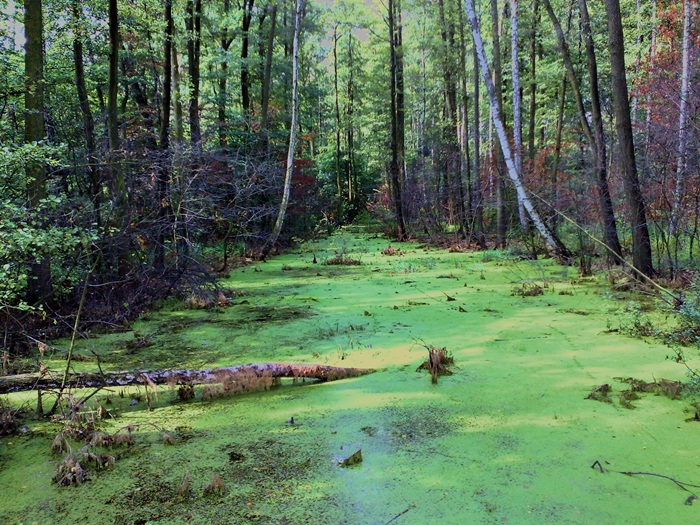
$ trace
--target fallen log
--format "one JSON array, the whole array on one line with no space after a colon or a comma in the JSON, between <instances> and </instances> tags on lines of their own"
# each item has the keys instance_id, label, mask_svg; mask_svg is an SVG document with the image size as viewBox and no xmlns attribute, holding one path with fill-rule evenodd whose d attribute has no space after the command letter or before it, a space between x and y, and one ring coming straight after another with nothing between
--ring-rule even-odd
<instances>
[{"instance_id":1,"label":"fallen log","mask_svg":"<svg viewBox=\"0 0 700 525\"><path fill-rule=\"evenodd\" d=\"M94 372L78 373L69 375L64 388L89 388L137 385L181 385L250 383L251 379L302 378L313 379L324 382L355 377L372 373L374 369L346 368L315 364L265 362L212 369L196 370L145 370L98 373ZM47 390L61 388L62 375L45 372L41 374L23 374L0 377L0 394L32 390Z\"/></svg>"}]
</instances>

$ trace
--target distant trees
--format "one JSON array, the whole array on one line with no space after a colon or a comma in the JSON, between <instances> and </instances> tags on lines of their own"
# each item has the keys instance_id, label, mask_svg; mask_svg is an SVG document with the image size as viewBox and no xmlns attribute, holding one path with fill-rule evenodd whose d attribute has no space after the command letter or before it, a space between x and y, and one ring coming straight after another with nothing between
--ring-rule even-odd
<instances>
[{"instance_id":1,"label":"distant trees","mask_svg":"<svg viewBox=\"0 0 700 525\"><path fill-rule=\"evenodd\" d=\"M312 234L318 225L332 227L371 213L397 239L445 236L463 245L513 247L535 254L550 250L590 259L597 251L586 235L602 239L616 264L630 259L640 275L675 274L696 264L700 230L698 45L695 1L586 2L490 0L474 1L473 14L485 38L480 51L466 27L467 7L461 0L372 3L342 0L329 5L307 0L295 54L296 0L201 1L144 0L140 3L67 0L65 16L55 0L28 0L0 21L0 181L4 197L0 212L0 233L12 241L0 247L0 310L74 304L78 287L92 271L88 317L118 317L121 305L145 304L157 295L207 283L209 268L224 269L233 257L261 254L263 247ZM26 29L26 46L17 43L16 24ZM478 55L493 75L482 79ZM625 16L636 19L621 31Z\"/></svg>"}]
</instances>

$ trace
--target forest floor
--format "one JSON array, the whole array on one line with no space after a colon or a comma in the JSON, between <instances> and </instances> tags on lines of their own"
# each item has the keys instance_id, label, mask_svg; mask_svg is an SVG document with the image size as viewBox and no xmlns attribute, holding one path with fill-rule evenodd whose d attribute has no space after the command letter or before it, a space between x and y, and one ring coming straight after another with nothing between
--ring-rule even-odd
<instances>
[{"instance_id":1,"label":"forest floor","mask_svg":"<svg viewBox=\"0 0 700 525\"><path fill-rule=\"evenodd\" d=\"M348 229L323 241L304 245L268 261L236 269L220 284L229 290L230 306L196 310L173 302L143 317L125 332L96 336L78 345L79 353L97 352L105 369L206 368L264 361L303 362L379 369L368 376L326 383L284 384L266 391L226 396L199 386L194 399L182 402L173 388L149 389L150 411L144 388L104 390L92 398L113 415L98 424L112 434L132 428L134 444L105 451L115 457L114 467L99 471L85 464L91 479L78 486L59 487L51 481L60 456L51 453L51 442L64 424L27 420L24 434L0 438L0 524L217 524L462 524L466 523L641 524L698 523L700 504L684 505L690 494L669 479L650 475L622 475L628 471L658 474L699 485L698 423L692 421L691 399L675 400L647 393L624 409L617 395L630 386L622 378L685 380L685 367L666 357L674 352L659 342L631 338L616 332L629 300L656 309L651 299L612 289L606 277L579 279L576 269L563 267L550 260L518 260L500 252L454 253L410 243L392 245L403 253L384 255L388 240ZM454 358L453 373L432 384L427 371L417 371L430 346L445 347ZM610 403L586 398L602 383L611 385ZM7 395L8 403L36 405L35 392ZM322 264L338 254L361 261L361 265L337 266ZM338 462L361 448L363 463L343 469ZM204 489L219 475L224 491ZM79 369L94 369L95 362L75 362ZM66 361L44 362L59 371Z\"/></svg>"}]
</instances>

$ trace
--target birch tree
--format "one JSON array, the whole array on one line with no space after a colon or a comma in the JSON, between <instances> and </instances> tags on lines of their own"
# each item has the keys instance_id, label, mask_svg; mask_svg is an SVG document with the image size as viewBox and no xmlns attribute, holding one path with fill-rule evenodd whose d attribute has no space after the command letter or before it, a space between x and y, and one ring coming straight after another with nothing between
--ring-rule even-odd
<instances>
[{"instance_id":1,"label":"birch tree","mask_svg":"<svg viewBox=\"0 0 700 525\"><path fill-rule=\"evenodd\" d=\"M302 18L303 18L304 0L297 0L296 5L292 50L292 85L291 118L289 141L286 163L285 178L282 201L281 202L279 212L273 230L271 237L263 250L263 256L266 256L277 241L282 229L289 201L295 154L296 140L298 124L299 102L298 90L299 76L299 48Z\"/></svg>"},{"instance_id":2,"label":"birch tree","mask_svg":"<svg viewBox=\"0 0 700 525\"><path fill-rule=\"evenodd\" d=\"M514 117L513 132L514 136L513 143L513 151L514 163L518 174L522 177L523 156L522 147L522 113L521 106L522 98L520 86L520 72L518 52L519 50L519 41L518 0L511 0L511 51L513 94L513 109ZM524 207L520 198L518 198L518 204L520 224L523 231L527 230L527 224Z\"/></svg>"},{"instance_id":3,"label":"birch tree","mask_svg":"<svg viewBox=\"0 0 700 525\"><path fill-rule=\"evenodd\" d=\"M503 121L502 113L499 106L493 81L490 72L478 21L475 13L474 0L465 0L465 5L479 62L493 117L493 123L496 130L510 179L514 185L519 198L529 215L535 227L547 243L559 257L569 257L571 254L561 241L549 230L534 207L526 192L514 162Z\"/></svg>"},{"instance_id":4,"label":"birch tree","mask_svg":"<svg viewBox=\"0 0 700 525\"><path fill-rule=\"evenodd\" d=\"M690 0L684 0L684 10L682 64L679 120L678 133L678 146L675 187L669 229L669 237L673 237L677 231L681 205L683 194L684 178L684 174L686 166L686 123L688 108L689 80L689 71L690 17Z\"/></svg>"}]
</instances>

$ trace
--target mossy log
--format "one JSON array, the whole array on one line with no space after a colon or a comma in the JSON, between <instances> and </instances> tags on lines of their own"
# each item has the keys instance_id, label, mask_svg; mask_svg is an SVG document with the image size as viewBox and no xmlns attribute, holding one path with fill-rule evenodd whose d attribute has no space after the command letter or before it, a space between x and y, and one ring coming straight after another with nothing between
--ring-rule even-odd
<instances>
[{"instance_id":1,"label":"mossy log","mask_svg":"<svg viewBox=\"0 0 700 525\"><path fill-rule=\"evenodd\" d=\"M210 384L234 382L241 378L248 380L252 377L281 378L304 378L329 381L355 377L372 373L374 369L346 368L316 364L267 362L212 369L196 370L144 370L100 373L96 372L78 373L69 375L64 388L87 388L138 385L183 385ZM60 388L62 380L61 374L44 373L46 374L24 374L0 377L0 394L40 389L47 390Z\"/></svg>"}]
</instances>

